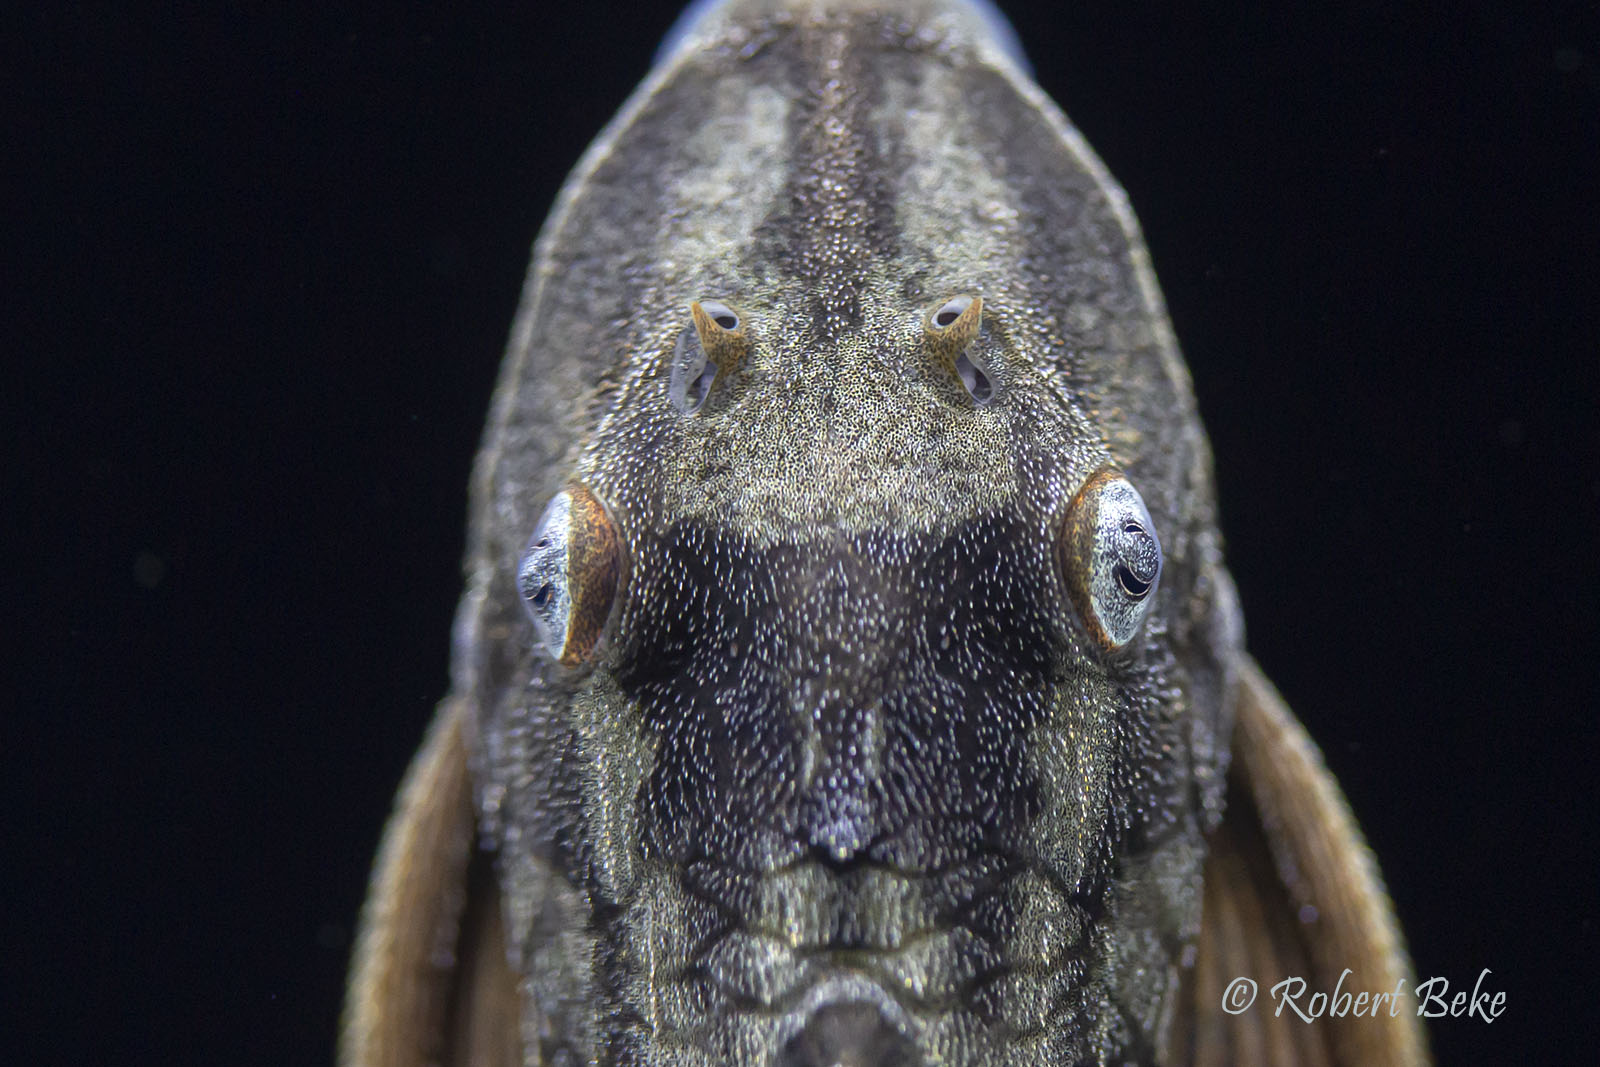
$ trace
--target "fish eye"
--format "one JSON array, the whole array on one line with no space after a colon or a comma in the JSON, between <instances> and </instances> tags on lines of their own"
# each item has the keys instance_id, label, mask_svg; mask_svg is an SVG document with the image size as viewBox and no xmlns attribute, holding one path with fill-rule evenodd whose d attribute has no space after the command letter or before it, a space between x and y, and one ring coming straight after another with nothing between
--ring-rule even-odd
<instances>
[{"instance_id":1,"label":"fish eye","mask_svg":"<svg viewBox=\"0 0 1600 1067\"><path fill-rule=\"evenodd\" d=\"M1070 600L1092 639L1110 652L1130 643L1151 609L1158 586L1163 559L1160 543L1148 511L1137 489L1115 468L1105 467L1093 474L1074 497L1066 512L1057 544L1058 559Z\"/></svg>"},{"instance_id":2,"label":"fish eye","mask_svg":"<svg viewBox=\"0 0 1600 1067\"><path fill-rule=\"evenodd\" d=\"M517 587L543 652L565 666L576 666L591 658L604 630L622 580L624 555L621 539L605 505L582 483L572 483L555 495L545 509L518 563Z\"/></svg>"}]
</instances>

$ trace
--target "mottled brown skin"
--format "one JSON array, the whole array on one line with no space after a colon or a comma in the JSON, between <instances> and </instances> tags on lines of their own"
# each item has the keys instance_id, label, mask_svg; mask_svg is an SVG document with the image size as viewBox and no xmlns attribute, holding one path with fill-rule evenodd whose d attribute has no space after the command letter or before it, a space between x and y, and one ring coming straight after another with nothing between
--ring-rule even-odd
<instances>
[{"instance_id":1,"label":"mottled brown skin","mask_svg":"<svg viewBox=\"0 0 1600 1067\"><path fill-rule=\"evenodd\" d=\"M445 1058L504 1048L504 1012L506 975L407 950L405 900L501 898L504 930L438 913L468 961L502 938L516 979L522 1062L693 1065L1155 1063L1201 1060L1258 1024L1195 997L1216 974L1191 968L1202 933L1219 922L1202 875L1207 839L1222 828L1228 745L1248 663L1214 520L1209 455L1144 248L1123 197L1081 140L960 3L811 3L729 3L706 18L655 72L576 170L540 240L473 482L472 539L445 732L461 745L430 748L415 780L440 780L453 752L470 752L479 833L496 858L492 884L458 860L428 877L424 835L396 829L381 861L353 984L343 1055L347 1064L409 1064L387 1025L423 1030ZM1141 494L1166 550L1160 581L1135 639L1110 649L1072 601L1074 555L1057 550L1074 501L1097 470L1120 469ZM517 597L517 558L546 501L567 483L617 546L572 565L583 652L562 664L538 651ZM1337 842L1321 877L1356 883L1348 949L1402 974L1405 961L1373 871L1325 773L1313 765L1302 784L1318 801L1297 811L1291 784L1268 798L1306 825L1231 820L1282 858L1301 840ZM721 358L706 405L688 411L669 396L670 366L689 338ZM959 293L978 297L952 326L994 393L976 405L928 315ZM396 826L470 827L412 787ZM433 989L448 1006L390 1021L386 989ZM739 307L739 329L722 338L700 300Z\"/></svg>"}]
</instances>

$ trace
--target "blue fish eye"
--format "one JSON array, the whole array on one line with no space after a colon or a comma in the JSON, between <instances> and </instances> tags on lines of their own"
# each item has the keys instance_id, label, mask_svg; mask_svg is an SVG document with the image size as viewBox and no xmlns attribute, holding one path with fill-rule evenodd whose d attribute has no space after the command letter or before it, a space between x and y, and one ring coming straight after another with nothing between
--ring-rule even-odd
<instances>
[{"instance_id":1,"label":"blue fish eye","mask_svg":"<svg viewBox=\"0 0 1600 1067\"><path fill-rule=\"evenodd\" d=\"M1108 466L1093 474L1073 499L1063 520L1057 548L1063 580L1072 603L1090 636L1106 650L1118 650L1130 643L1152 609L1163 563L1162 551L1153 522L1141 496L1126 478Z\"/></svg>"}]
</instances>

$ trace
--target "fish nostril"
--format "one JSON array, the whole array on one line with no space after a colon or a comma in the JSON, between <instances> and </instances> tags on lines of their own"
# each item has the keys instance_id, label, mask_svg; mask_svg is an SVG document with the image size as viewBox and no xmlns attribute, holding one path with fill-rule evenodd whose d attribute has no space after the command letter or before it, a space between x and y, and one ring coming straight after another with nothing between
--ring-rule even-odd
<instances>
[{"instance_id":1,"label":"fish nostril","mask_svg":"<svg viewBox=\"0 0 1600 1067\"><path fill-rule=\"evenodd\" d=\"M803 1027L785 1046L776 1060L775 1067L924 1067L925 1061L908 1037L886 1019L876 1006L862 1001L825 1004L813 1013Z\"/></svg>"}]
</instances>

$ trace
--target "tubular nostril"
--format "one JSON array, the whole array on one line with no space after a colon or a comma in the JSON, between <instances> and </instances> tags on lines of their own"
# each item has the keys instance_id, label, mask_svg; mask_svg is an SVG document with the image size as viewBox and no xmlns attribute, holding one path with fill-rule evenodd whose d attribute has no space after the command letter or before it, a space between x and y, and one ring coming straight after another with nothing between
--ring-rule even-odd
<instances>
[{"instance_id":1,"label":"tubular nostril","mask_svg":"<svg viewBox=\"0 0 1600 1067\"><path fill-rule=\"evenodd\" d=\"M983 303L981 298L970 294L961 294L928 312L923 320L923 342L937 363L941 364L946 372L956 378L977 406L985 406L994 396L994 385L978 351L983 345Z\"/></svg>"},{"instance_id":2,"label":"tubular nostril","mask_svg":"<svg viewBox=\"0 0 1600 1067\"><path fill-rule=\"evenodd\" d=\"M775 1067L924 1067L925 1062L910 1040L886 1019L874 1004L852 1001L825 1005L814 1012L800 1032L787 1043L777 1059Z\"/></svg>"}]
</instances>

